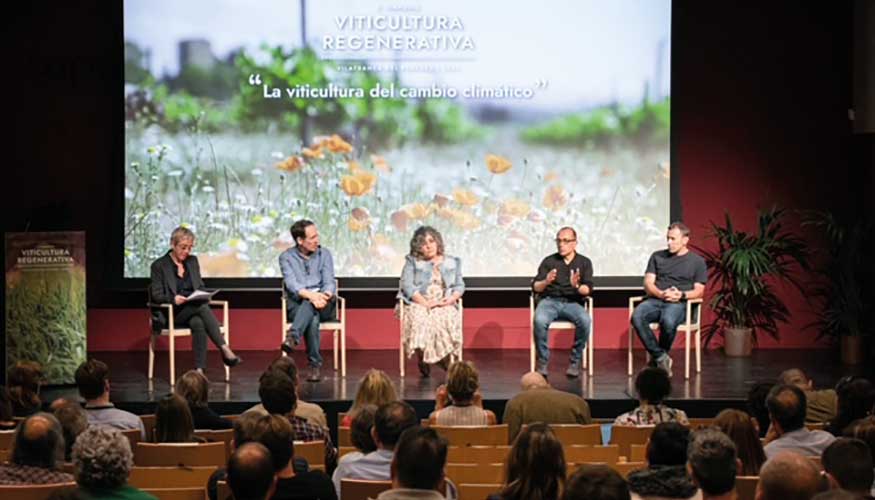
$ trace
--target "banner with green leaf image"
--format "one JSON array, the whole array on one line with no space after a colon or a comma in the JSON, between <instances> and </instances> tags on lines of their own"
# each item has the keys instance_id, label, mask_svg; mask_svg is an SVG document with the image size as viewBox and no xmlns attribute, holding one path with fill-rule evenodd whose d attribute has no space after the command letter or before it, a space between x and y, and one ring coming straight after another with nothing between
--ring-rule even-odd
<instances>
[{"instance_id":1,"label":"banner with green leaf image","mask_svg":"<svg viewBox=\"0 0 875 500\"><path fill-rule=\"evenodd\" d=\"M31 233L6 233L6 343L7 367L19 361L35 361L41 363L47 384L73 384L75 370L86 358L86 285L85 232L35 232Z\"/></svg>"}]
</instances>

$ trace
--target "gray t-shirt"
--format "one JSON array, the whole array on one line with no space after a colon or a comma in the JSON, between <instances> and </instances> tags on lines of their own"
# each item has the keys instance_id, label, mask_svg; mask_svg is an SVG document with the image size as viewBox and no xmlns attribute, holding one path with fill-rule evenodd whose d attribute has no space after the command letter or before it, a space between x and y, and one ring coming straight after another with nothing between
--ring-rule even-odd
<instances>
[{"instance_id":1,"label":"gray t-shirt","mask_svg":"<svg viewBox=\"0 0 875 500\"><path fill-rule=\"evenodd\" d=\"M649 260L645 273L652 273L657 275L655 284L659 289L664 290L673 286L682 291L692 291L694 283L706 284L708 279L706 261L700 256L690 251L683 255L673 255L667 249L653 252Z\"/></svg>"}]
</instances>

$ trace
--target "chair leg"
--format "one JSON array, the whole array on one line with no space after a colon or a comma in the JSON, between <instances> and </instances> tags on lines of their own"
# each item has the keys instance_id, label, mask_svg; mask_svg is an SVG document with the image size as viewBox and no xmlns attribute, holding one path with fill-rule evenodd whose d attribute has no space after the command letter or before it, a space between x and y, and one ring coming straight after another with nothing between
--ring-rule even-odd
<instances>
[{"instance_id":1,"label":"chair leg","mask_svg":"<svg viewBox=\"0 0 875 500\"><path fill-rule=\"evenodd\" d=\"M690 369L690 333L688 328L685 332L685 379L689 379Z\"/></svg>"},{"instance_id":2,"label":"chair leg","mask_svg":"<svg viewBox=\"0 0 875 500\"><path fill-rule=\"evenodd\" d=\"M169 355L170 374L169 376L171 389L175 384L175 337L172 330L171 330L169 338Z\"/></svg>"},{"instance_id":3,"label":"chair leg","mask_svg":"<svg viewBox=\"0 0 875 500\"><path fill-rule=\"evenodd\" d=\"M341 377L346 377L346 344L345 325L345 321L344 321L340 331L340 346L341 366Z\"/></svg>"},{"instance_id":4,"label":"chair leg","mask_svg":"<svg viewBox=\"0 0 875 500\"><path fill-rule=\"evenodd\" d=\"M633 373L633 351L632 347L633 337L634 334L631 327L629 328L628 351L627 362L628 366L627 370L627 374L630 378Z\"/></svg>"},{"instance_id":5,"label":"chair leg","mask_svg":"<svg viewBox=\"0 0 875 500\"><path fill-rule=\"evenodd\" d=\"M535 359L536 355L534 339L534 332L532 331L530 335L530 371L534 371L536 367L535 364Z\"/></svg>"},{"instance_id":6,"label":"chair leg","mask_svg":"<svg viewBox=\"0 0 875 500\"><path fill-rule=\"evenodd\" d=\"M591 327L590 337L588 345L589 351L589 363L588 372L589 376L592 376L594 371L594 329L595 328Z\"/></svg>"},{"instance_id":7,"label":"chair leg","mask_svg":"<svg viewBox=\"0 0 875 500\"><path fill-rule=\"evenodd\" d=\"M339 366L338 357L338 352L339 340L338 338L339 330L333 330L332 334L333 340L333 368L335 372L338 371Z\"/></svg>"},{"instance_id":8,"label":"chair leg","mask_svg":"<svg viewBox=\"0 0 875 500\"><path fill-rule=\"evenodd\" d=\"M154 369L154 358L155 356L154 351L155 335L150 332L149 344L148 349L148 379L151 380L153 379Z\"/></svg>"},{"instance_id":9,"label":"chair leg","mask_svg":"<svg viewBox=\"0 0 875 500\"><path fill-rule=\"evenodd\" d=\"M695 335L695 340L696 362L696 372L699 373L701 372L701 342L700 329L697 329Z\"/></svg>"},{"instance_id":10,"label":"chair leg","mask_svg":"<svg viewBox=\"0 0 875 500\"><path fill-rule=\"evenodd\" d=\"M404 306L402 302L399 307L399 322L400 326L399 329L399 364L400 376L403 378L405 375L405 362L404 329Z\"/></svg>"},{"instance_id":11,"label":"chair leg","mask_svg":"<svg viewBox=\"0 0 875 500\"><path fill-rule=\"evenodd\" d=\"M225 343L229 346L230 349L229 333L228 328L224 326L223 331ZM231 368L226 365L224 368L225 372L225 382L230 382L230 369Z\"/></svg>"}]
</instances>

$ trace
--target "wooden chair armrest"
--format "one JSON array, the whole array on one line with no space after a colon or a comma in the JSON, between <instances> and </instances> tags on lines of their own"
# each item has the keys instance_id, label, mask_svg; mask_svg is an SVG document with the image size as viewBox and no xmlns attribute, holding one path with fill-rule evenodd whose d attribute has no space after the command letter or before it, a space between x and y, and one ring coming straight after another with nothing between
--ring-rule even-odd
<instances>
[{"instance_id":1,"label":"wooden chair armrest","mask_svg":"<svg viewBox=\"0 0 875 500\"><path fill-rule=\"evenodd\" d=\"M152 308L161 308L172 309L173 305L168 303L159 303L147 302L147 307Z\"/></svg>"},{"instance_id":2,"label":"wooden chair armrest","mask_svg":"<svg viewBox=\"0 0 875 500\"><path fill-rule=\"evenodd\" d=\"M220 306L227 307L229 303L227 300L210 300L208 305L215 306Z\"/></svg>"},{"instance_id":3,"label":"wooden chair armrest","mask_svg":"<svg viewBox=\"0 0 875 500\"><path fill-rule=\"evenodd\" d=\"M646 294L645 296L634 296L629 298L629 308L633 310L635 303L640 302L647 298Z\"/></svg>"}]
</instances>

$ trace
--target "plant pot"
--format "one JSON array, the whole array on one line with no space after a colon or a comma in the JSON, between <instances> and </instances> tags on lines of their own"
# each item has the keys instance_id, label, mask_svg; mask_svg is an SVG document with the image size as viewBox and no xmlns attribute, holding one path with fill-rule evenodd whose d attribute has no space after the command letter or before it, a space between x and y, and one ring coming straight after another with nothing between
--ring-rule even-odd
<instances>
[{"instance_id":1,"label":"plant pot","mask_svg":"<svg viewBox=\"0 0 875 500\"><path fill-rule=\"evenodd\" d=\"M845 335L840 337L840 346L841 362L844 364L853 365L860 364L865 361L866 357L865 352L865 345L864 341L865 337L861 336L849 336Z\"/></svg>"},{"instance_id":2,"label":"plant pot","mask_svg":"<svg viewBox=\"0 0 875 500\"><path fill-rule=\"evenodd\" d=\"M751 355L752 347L752 330L749 328L736 328L733 327L724 329L724 350L726 355L732 357L746 357Z\"/></svg>"}]
</instances>

